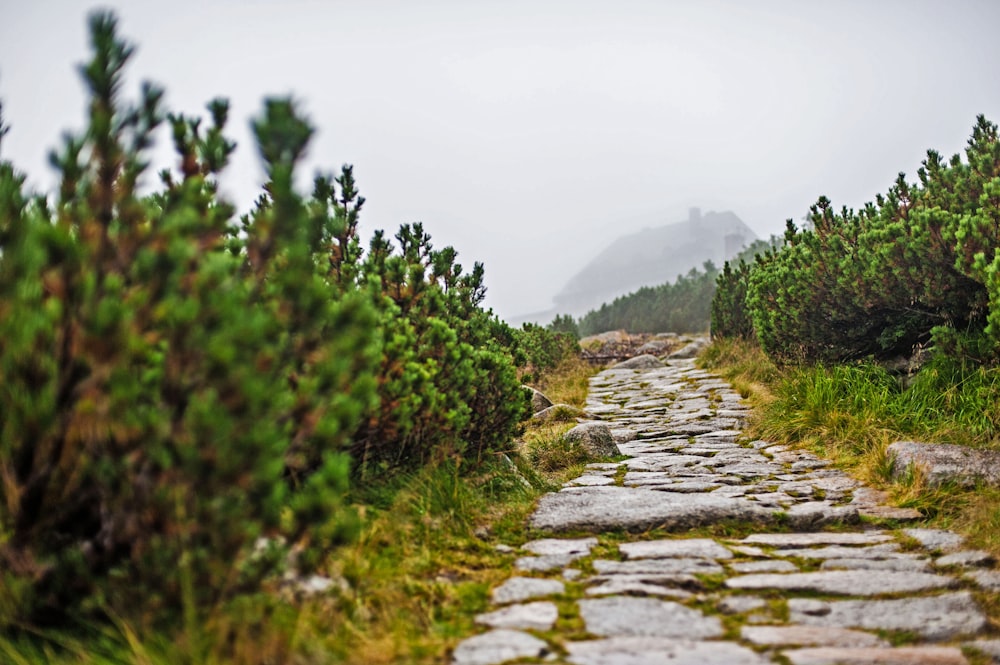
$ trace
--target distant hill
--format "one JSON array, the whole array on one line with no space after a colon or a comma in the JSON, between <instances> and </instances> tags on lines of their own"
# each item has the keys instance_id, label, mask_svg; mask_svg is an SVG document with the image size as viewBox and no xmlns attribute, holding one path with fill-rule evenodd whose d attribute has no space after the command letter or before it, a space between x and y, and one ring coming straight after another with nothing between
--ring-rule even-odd
<instances>
[{"instance_id":1,"label":"distant hill","mask_svg":"<svg viewBox=\"0 0 1000 665\"><path fill-rule=\"evenodd\" d=\"M702 213L699 208L691 208L688 220L619 237L572 278L554 298L554 311L579 316L617 297L634 291L644 286L654 286L669 282L710 260L718 267L756 239L756 234L731 211Z\"/></svg>"}]
</instances>

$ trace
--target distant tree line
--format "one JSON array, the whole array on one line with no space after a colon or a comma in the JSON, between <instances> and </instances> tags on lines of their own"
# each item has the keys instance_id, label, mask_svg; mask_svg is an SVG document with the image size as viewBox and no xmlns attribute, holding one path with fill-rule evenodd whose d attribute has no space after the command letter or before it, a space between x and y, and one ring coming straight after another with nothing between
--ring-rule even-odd
<instances>
[{"instance_id":1,"label":"distant tree line","mask_svg":"<svg viewBox=\"0 0 1000 665\"><path fill-rule=\"evenodd\" d=\"M641 288L587 313L576 322L575 333L584 336L612 330L623 329L637 333L671 332L686 333L707 331L710 325L713 299L720 272L710 260L703 264L701 271L695 268L684 275L679 275L675 282ZM775 241L770 242L758 240L741 252L737 260L752 261L755 255L768 249ZM549 326L554 330L568 330L573 320L567 314L556 318Z\"/></svg>"}]
</instances>

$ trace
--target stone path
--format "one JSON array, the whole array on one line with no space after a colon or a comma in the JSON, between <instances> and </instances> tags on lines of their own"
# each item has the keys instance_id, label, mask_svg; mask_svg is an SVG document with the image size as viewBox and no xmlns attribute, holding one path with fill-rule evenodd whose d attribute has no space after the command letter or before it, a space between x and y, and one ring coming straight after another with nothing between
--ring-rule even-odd
<instances>
[{"instance_id":1,"label":"stone path","mask_svg":"<svg viewBox=\"0 0 1000 665\"><path fill-rule=\"evenodd\" d=\"M477 617L485 632L460 642L453 654L453 665L494 665L521 660L586 665L753 665L765 663L820 664L966 664L970 656L987 663L991 654L1000 662L1000 644L977 599L984 590L1000 590L1000 577L987 553L967 550L956 533L906 526L915 513L883 505L884 495L862 485L812 455L763 441L743 442L740 437L747 408L726 382L695 367L692 360L676 360L650 370L608 369L591 379L587 410L610 424L625 461L592 465L560 491L542 497L530 525L549 535L521 546L512 577L492 591L493 610Z\"/></svg>"}]
</instances>

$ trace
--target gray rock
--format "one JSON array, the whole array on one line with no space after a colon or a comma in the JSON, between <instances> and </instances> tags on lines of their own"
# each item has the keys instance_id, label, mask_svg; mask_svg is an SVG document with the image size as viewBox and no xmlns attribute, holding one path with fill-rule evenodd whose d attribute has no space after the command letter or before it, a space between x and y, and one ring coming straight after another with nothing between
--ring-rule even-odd
<instances>
[{"instance_id":1,"label":"gray rock","mask_svg":"<svg viewBox=\"0 0 1000 665\"><path fill-rule=\"evenodd\" d=\"M579 600L578 605L588 632L604 637L619 636L637 636L672 637L690 639L699 639L722 636L722 627L718 617L707 617L697 611L671 601L662 601L654 599L614 596L606 598Z\"/></svg>"},{"instance_id":2,"label":"gray rock","mask_svg":"<svg viewBox=\"0 0 1000 665\"><path fill-rule=\"evenodd\" d=\"M856 558L885 559L894 557L915 558L917 554L902 554L898 552L898 545L894 543L884 543L877 545L862 547L853 547L838 545L829 545L824 547L812 548L778 549L774 552L774 556L810 559Z\"/></svg>"},{"instance_id":3,"label":"gray rock","mask_svg":"<svg viewBox=\"0 0 1000 665\"><path fill-rule=\"evenodd\" d=\"M527 542L521 548L538 555L571 555L575 558L580 558L589 555L590 551L599 542L593 537L584 537L586 538L567 539L553 538L539 539Z\"/></svg>"},{"instance_id":4,"label":"gray rock","mask_svg":"<svg viewBox=\"0 0 1000 665\"><path fill-rule=\"evenodd\" d=\"M820 566L821 570L887 570L913 572L931 572L929 562L924 559L894 558L890 559L852 558L835 558L824 561Z\"/></svg>"},{"instance_id":5,"label":"gray rock","mask_svg":"<svg viewBox=\"0 0 1000 665\"><path fill-rule=\"evenodd\" d=\"M683 589L652 583L638 575L610 576L598 584L590 587L585 591L588 596L624 595L635 596L651 596L666 597L684 600L692 597L694 594Z\"/></svg>"},{"instance_id":6,"label":"gray rock","mask_svg":"<svg viewBox=\"0 0 1000 665\"><path fill-rule=\"evenodd\" d=\"M622 370L643 370L665 368L664 363L652 355L644 354L619 362L614 365L609 369Z\"/></svg>"},{"instance_id":7,"label":"gray rock","mask_svg":"<svg viewBox=\"0 0 1000 665\"><path fill-rule=\"evenodd\" d=\"M614 485L616 480L611 476L605 475L584 474L566 483L565 486L573 486L577 487L588 486L601 486Z\"/></svg>"},{"instance_id":8,"label":"gray rock","mask_svg":"<svg viewBox=\"0 0 1000 665\"><path fill-rule=\"evenodd\" d=\"M551 595L564 594L566 585L557 580L522 577L511 577L492 591L492 599L494 603L503 604L517 602Z\"/></svg>"},{"instance_id":9,"label":"gray rock","mask_svg":"<svg viewBox=\"0 0 1000 665\"><path fill-rule=\"evenodd\" d=\"M453 653L452 665L496 665L519 658L542 658L550 652L549 644L529 634L515 630L497 629L467 639L458 644Z\"/></svg>"},{"instance_id":10,"label":"gray rock","mask_svg":"<svg viewBox=\"0 0 1000 665\"><path fill-rule=\"evenodd\" d=\"M728 614L737 614L749 612L766 607L768 602L764 599L756 596L727 596L719 601L716 606L719 611Z\"/></svg>"},{"instance_id":11,"label":"gray rock","mask_svg":"<svg viewBox=\"0 0 1000 665\"><path fill-rule=\"evenodd\" d=\"M639 559L624 561L603 560L599 559L593 561L594 570L599 574L604 575L631 574L653 574L660 575L683 574L720 574L724 572L722 567L713 560L700 558L666 558L662 559Z\"/></svg>"},{"instance_id":12,"label":"gray rock","mask_svg":"<svg viewBox=\"0 0 1000 665\"><path fill-rule=\"evenodd\" d=\"M836 570L829 571L783 574L756 574L733 577L727 580L725 584L728 588L753 590L776 589L794 590L846 595L869 596L891 593L905 593L925 591L950 587L955 585L955 580L949 577L931 574L889 571Z\"/></svg>"},{"instance_id":13,"label":"gray rock","mask_svg":"<svg viewBox=\"0 0 1000 665\"><path fill-rule=\"evenodd\" d=\"M572 530L599 531L620 528L635 531L641 531L658 527L670 530L679 530L714 524L726 520L738 520L748 522L773 522L774 513L742 499L719 496L712 494L685 494L619 487L594 487L568 493L551 493L543 496L530 520L531 527L551 531L568 531Z\"/></svg>"},{"instance_id":14,"label":"gray rock","mask_svg":"<svg viewBox=\"0 0 1000 665\"><path fill-rule=\"evenodd\" d=\"M514 569L529 572L546 572L566 567L571 563L580 557L576 555L554 554L556 555L532 556L521 557L514 561Z\"/></svg>"},{"instance_id":15,"label":"gray rock","mask_svg":"<svg viewBox=\"0 0 1000 665\"><path fill-rule=\"evenodd\" d=\"M919 469L928 485L936 486L946 482L953 482L969 487L980 481L995 485L1000 483L1000 451L976 449L950 444L933 444L908 441L899 441L890 445L887 450L888 454L894 456L893 473L897 478L907 473L908 467L913 466Z\"/></svg>"},{"instance_id":16,"label":"gray rock","mask_svg":"<svg viewBox=\"0 0 1000 665\"><path fill-rule=\"evenodd\" d=\"M576 642L567 642L568 662L574 665L662 665L667 662L673 665L764 665L772 661L745 647L730 642L703 642L650 637L613 637L608 639Z\"/></svg>"},{"instance_id":17,"label":"gray rock","mask_svg":"<svg viewBox=\"0 0 1000 665\"><path fill-rule=\"evenodd\" d=\"M819 647L785 651L784 655L792 665L969 665L959 648L951 647L942 647L921 646L915 647L880 648L869 647L863 648Z\"/></svg>"},{"instance_id":18,"label":"gray rock","mask_svg":"<svg viewBox=\"0 0 1000 665\"><path fill-rule=\"evenodd\" d=\"M884 505L858 505L858 514L863 517L880 520L911 521L919 520L923 518L923 514L918 510L913 508L906 508Z\"/></svg>"},{"instance_id":19,"label":"gray rock","mask_svg":"<svg viewBox=\"0 0 1000 665\"><path fill-rule=\"evenodd\" d=\"M992 554L989 552L978 550L968 550L964 551L958 551L942 556L935 560L935 565L939 566L982 567L991 565L995 560Z\"/></svg>"},{"instance_id":20,"label":"gray rock","mask_svg":"<svg viewBox=\"0 0 1000 665\"><path fill-rule=\"evenodd\" d=\"M939 550L943 552L948 552L957 550L961 548L964 541L963 537L953 532L944 530L917 528L903 529L904 534L918 541L925 549L932 550Z\"/></svg>"},{"instance_id":21,"label":"gray rock","mask_svg":"<svg viewBox=\"0 0 1000 665\"><path fill-rule=\"evenodd\" d=\"M554 405L551 400L540 391L530 386L525 386L532 392L531 403L531 411L534 415Z\"/></svg>"},{"instance_id":22,"label":"gray rock","mask_svg":"<svg viewBox=\"0 0 1000 665\"><path fill-rule=\"evenodd\" d=\"M566 432L563 436L563 440L569 443L581 446L590 455L596 457L611 457L619 455L619 450L612 437L610 428L604 423L583 423Z\"/></svg>"},{"instance_id":23,"label":"gray rock","mask_svg":"<svg viewBox=\"0 0 1000 665\"><path fill-rule=\"evenodd\" d=\"M990 570L973 570L965 573L965 577L974 581L982 589L993 591L1000 591L1000 571Z\"/></svg>"},{"instance_id":24,"label":"gray rock","mask_svg":"<svg viewBox=\"0 0 1000 665\"><path fill-rule=\"evenodd\" d=\"M787 512L787 523L790 528L802 530L817 529L834 523L853 524L859 521L858 509L853 506L833 506L826 502L806 502L791 506Z\"/></svg>"},{"instance_id":25,"label":"gray rock","mask_svg":"<svg viewBox=\"0 0 1000 665\"><path fill-rule=\"evenodd\" d=\"M619 546L619 551L628 559L649 558L694 557L708 559L729 559L733 556L730 551L712 539L703 538L647 541L624 543Z\"/></svg>"},{"instance_id":26,"label":"gray rock","mask_svg":"<svg viewBox=\"0 0 1000 665\"><path fill-rule=\"evenodd\" d=\"M840 647L888 647L889 643L873 634L856 630L834 627L787 625L789 626L742 626L741 635L744 640L757 645L835 646Z\"/></svg>"},{"instance_id":27,"label":"gray rock","mask_svg":"<svg viewBox=\"0 0 1000 665\"><path fill-rule=\"evenodd\" d=\"M476 616L475 621L480 624L489 626L493 628L514 629L526 629L543 631L551 629L558 617L558 609L554 603L545 601L539 601L530 603L513 605L491 612Z\"/></svg>"},{"instance_id":28,"label":"gray rock","mask_svg":"<svg viewBox=\"0 0 1000 665\"><path fill-rule=\"evenodd\" d=\"M729 563L729 566L733 572L742 574L755 573L779 573L798 572L798 567L789 561L781 560L760 560L758 561Z\"/></svg>"},{"instance_id":29,"label":"gray rock","mask_svg":"<svg viewBox=\"0 0 1000 665\"><path fill-rule=\"evenodd\" d=\"M987 619L967 591L932 596L891 600L859 600L827 601L793 598L788 600L789 621L802 624L824 626L851 627L876 630L911 631L931 641L947 640L963 634L974 635L987 626Z\"/></svg>"},{"instance_id":30,"label":"gray rock","mask_svg":"<svg viewBox=\"0 0 1000 665\"><path fill-rule=\"evenodd\" d=\"M668 359L672 360L679 359L687 359L694 358L704 350L708 345L708 338L698 338L688 344L668 355Z\"/></svg>"},{"instance_id":31,"label":"gray rock","mask_svg":"<svg viewBox=\"0 0 1000 665\"><path fill-rule=\"evenodd\" d=\"M869 545L887 542L893 540L892 536L882 531L872 531L870 532L842 532L820 533L791 533L753 534L739 541L746 544L782 547L807 547L817 545Z\"/></svg>"}]
</instances>

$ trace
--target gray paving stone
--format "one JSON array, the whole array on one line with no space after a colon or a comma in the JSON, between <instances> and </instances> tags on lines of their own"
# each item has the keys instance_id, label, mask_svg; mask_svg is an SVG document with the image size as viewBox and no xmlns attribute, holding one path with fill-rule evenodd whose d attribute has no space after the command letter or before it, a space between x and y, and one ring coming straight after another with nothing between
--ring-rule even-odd
<instances>
[{"instance_id":1,"label":"gray paving stone","mask_svg":"<svg viewBox=\"0 0 1000 665\"><path fill-rule=\"evenodd\" d=\"M463 640L455 649L452 656L452 665L498 665L505 662L521 658L541 658L551 652L548 643L521 631L498 629Z\"/></svg>"},{"instance_id":2,"label":"gray paving stone","mask_svg":"<svg viewBox=\"0 0 1000 665\"><path fill-rule=\"evenodd\" d=\"M793 598L788 600L789 621L808 625L850 627L874 630L910 631L932 641L948 640L961 635L974 635L986 627L988 621L968 591L962 591L933 596L887 600L856 600L828 601Z\"/></svg>"},{"instance_id":3,"label":"gray paving stone","mask_svg":"<svg viewBox=\"0 0 1000 665\"><path fill-rule=\"evenodd\" d=\"M707 617L697 611L671 601L662 601L650 598L612 596L607 598L579 600L578 606L588 632L602 637L623 636L645 636L696 639L719 637L723 632L718 617Z\"/></svg>"},{"instance_id":4,"label":"gray paving stone","mask_svg":"<svg viewBox=\"0 0 1000 665\"><path fill-rule=\"evenodd\" d=\"M811 501L793 505L788 509L786 522L790 528L802 530L818 529L825 526L836 523L851 524L857 523L860 519L857 507L853 506L835 506L825 501Z\"/></svg>"},{"instance_id":5,"label":"gray paving stone","mask_svg":"<svg viewBox=\"0 0 1000 665\"><path fill-rule=\"evenodd\" d=\"M721 574L725 571L714 559L683 557L676 558L648 559L634 559L625 561L603 560L599 559L593 561L594 570L601 575L624 574Z\"/></svg>"},{"instance_id":6,"label":"gray paving stone","mask_svg":"<svg viewBox=\"0 0 1000 665\"><path fill-rule=\"evenodd\" d=\"M626 575L622 576L610 576L603 581L587 588L586 595L591 596L623 595L634 596L651 596L671 598L683 600L695 596L692 592L678 588L649 582L641 576Z\"/></svg>"},{"instance_id":7,"label":"gray paving stone","mask_svg":"<svg viewBox=\"0 0 1000 665\"><path fill-rule=\"evenodd\" d=\"M979 550L966 550L949 553L935 560L935 565L940 566L981 567L985 567L994 563L995 559L991 553Z\"/></svg>"},{"instance_id":8,"label":"gray paving stone","mask_svg":"<svg viewBox=\"0 0 1000 665\"><path fill-rule=\"evenodd\" d=\"M728 579L725 584L728 588L752 590L775 589L806 591L834 594L865 596L870 596L891 593L909 593L926 591L954 586L956 582L953 578L935 574L888 571L841 570L783 574L755 574L739 576Z\"/></svg>"},{"instance_id":9,"label":"gray paving stone","mask_svg":"<svg viewBox=\"0 0 1000 665\"><path fill-rule=\"evenodd\" d=\"M886 647L890 644L874 634L857 630L834 627L788 625L784 626L743 626L741 630L741 639L756 645L834 646L839 647Z\"/></svg>"},{"instance_id":10,"label":"gray paving stone","mask_svg":"<svg viewBox=\"0 0 1000 665\"><path fill-rule=\"evenodd\" d=\"M807 547L819 545L870 545L892 541L894 537L882 531L865 532L794 533L765 533L753 534L739 541L746 544L780 547Z\"/></svg>"},{"instance_id":11,"label":"gray paving stone","mask_svg":"<svg viewBox=\"0 0 1000 665\"><path fill-rule=\"evenodd\" d=\"M493 590L491 595L493 603L502 604L518 602L551 595L564 594L566 585L557 580L523 577L514 576Z\"/></svg>"},{"instance_id":12,"label":"gray paving stone","mask_svg":"<svg viewBox=\"0 0 1000 665\"><path fill-rule=\"evenodd\" d=\"M558 609L554 603L546 601L538 601L529 603L511 605L498 610L476 616L475 622L495 628L514 629L527 629L543 631L551 629L558 617Z\"/></svg>"},{"instance_id":13,"label":"gray paving stone","mask_svg":"<svg viewBox=\"0 0 1000 665\"><path fill-rule=\"evenodd\" d=\"M930 562L924 559L906 558L879 559L863 558L858 559L850 558L835 558L826 560L820 565L820 570L887 570L917 572L932 572Z\"/></svg>"},{"instance_id":14,"label":"gray paving stone","mask_svg":"<svg viewBox=\"0 0 1000 665\"><path fill-rule=\"evenodd\" d=\"M722 598L716 605L718 610L726 614L739 614L753 611L767 606L767 601L761 597L753 596L734 595Z\"/></svg>"},{"instance_id":15,"label":"gray paving stone","mask_svg":"<svg viewBox=\"0 0 1000 665\"><path fill-rule=\"evenodd\" d=\"M568 482L567 485L578 486L591 486L614 485L615 481L613 477L598 475L584 474Z\"/></svg>"},{"instance_id":16,"label":"gray paving stone","mask_svg":"<svg viewBox=\"0 0 1000 665\"><path fill-rule=\"evenodd\" d=\"M733 572L742 574L755 573L781 573L798 572L799 568L790 561L782 560L761 560L757 561L729 563L729 567Z\"/></svg>"},{"instance_id":17,"label":"gray paving stone","mask_svg":"<svg viewBox=\"0 0 1000 665\"><path fill-rule=\"evenodd\" d=\"M969 570L963 576L972 580L981 588L987 590L996 591L1000 590L1000 571L992 570Z\"/></svg>"},{"instance_id":18,"label":"gray paving stone","mask_svg":"<svg viewBox=\"0 0 1000 665\"><path fill-rule=\"evenodd\" d=\"M581 557L589 555L590 551L599 542L593 536L584 538L570 539L549 538L530 541L523 545L522 549L538 555L563 555Z\"/></svg>"},{"instance_id":19,"label":"gray paving stone","mask_svg":"<svg viewBox=\"0 0 1000 665\"><path fill-rule=\"evenodd\" d=\"M619 550L627 559L690 557L719 560L732 558L733 553L712 539L702 538L691 538L687 539L670 539L624 543L619 546Z\"/></svg>"},{"instance_id":20,"label":"gray paving stone","mask_svg":"<svg viewBox=\"0 0 1000 665\"><path fill-rule=\"evenodd\" d=\"M546 572L562 568L564 568L580 557L576 555L561 555L530 556L522 557L515 560L514 565L514 569L528 572Z\"/></svg>"},{"instance_id":21,"label":"gray paving stone","mask_svg":"<svg viewBox=\"0 0 1000 665\"><path fill-rule=\"evenodd\" d=\"M903 529L904 534L918 541L925 549L932 550L939 550L943 552L949 552L957 550L962 547L964 540L962 536L953 532L944 530L919 528Z\"/></svg>"},{"instance_id":22,"label":"gray paving stone","mask_svg":"<svg viewBox=\"0 0 1000 665\"><path fill-rule=\"evenodd\" d=\"M566 643L567 661L575 665L662 665L666 663L673 665L763 665L772 661L739 644L724 642L703 642L647 637L613 637L608 639Z\"/></svg>"},{"instance_id":23,"label":"gray paving stone","mask_svg":"<svg viewBox=\"0 0 1000 665\"><path fill-rule=\"evenodd\" d=\"M915 558L920 555L898 552L899 546L895 543L884 543L876 545L856 547L837 545L831 545L823 547L810 548L779 549L774 551L774 556L785 557L792 557L808 559L857 558L883 559L892 558Z\"/></svg>"},{"instance_id":24,"label":"gray paving stone","mask_svg":"<svg viewBox=\"0 0 1000 665\"><path fill-rule=\"evenodd\" d=\"M874 648L854 648L820 647L785 651L784 655L792 665L969 665L959 648L951 647L922 647Z\"/></svg>"},{"instance_id":25,"label":"gray paving stone","mask_svg":"<svg viewBox=\"0 0 1000 665\"><path fill-rule=\"evenodd\" d=\"M670 530L686 529L714 524L724 520L736 520L746 522L767 522L773 520L773 513L742 499L727 498L711 494L684 494L618 487L581 488L573 493L551 493L542 497L530 521L532 527L555 532L573 530L598 531L620 528L636 531L660 527Z\"/></svg>"}]
</instances>

